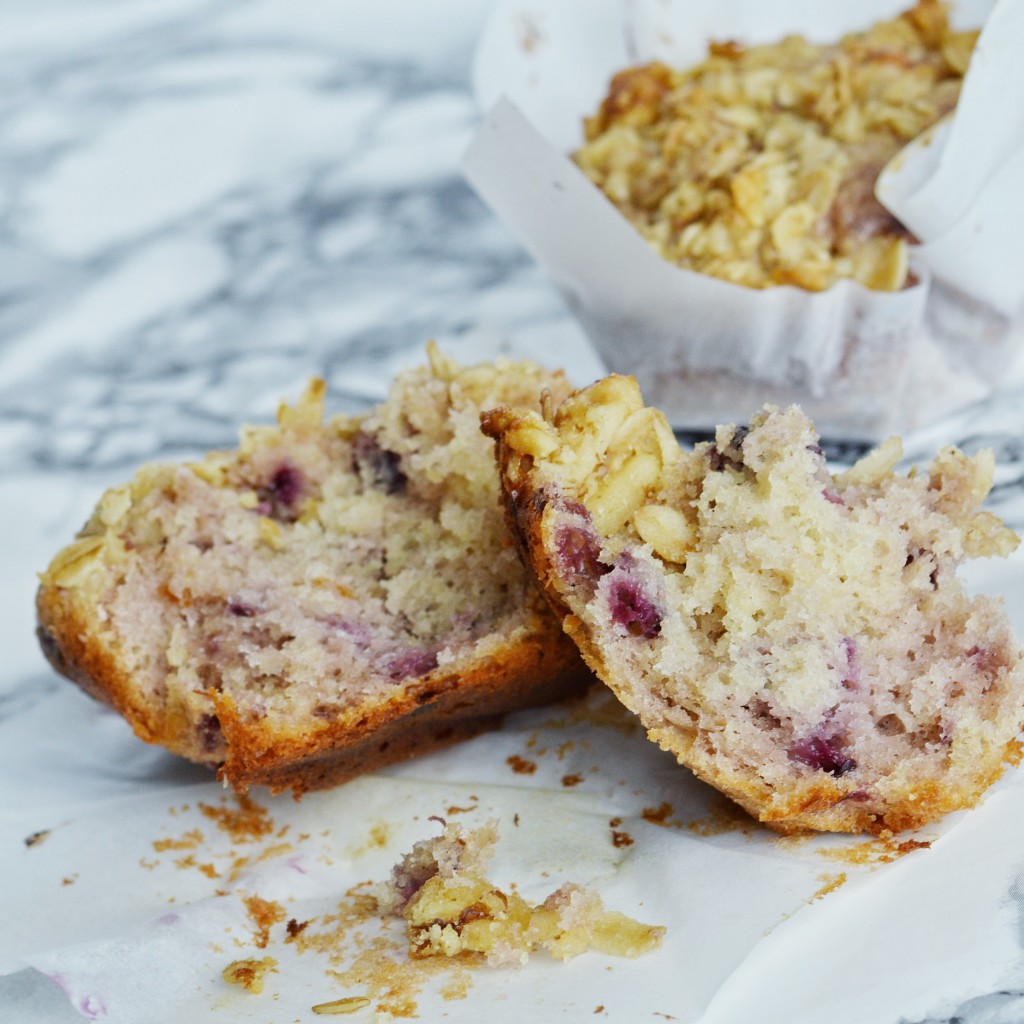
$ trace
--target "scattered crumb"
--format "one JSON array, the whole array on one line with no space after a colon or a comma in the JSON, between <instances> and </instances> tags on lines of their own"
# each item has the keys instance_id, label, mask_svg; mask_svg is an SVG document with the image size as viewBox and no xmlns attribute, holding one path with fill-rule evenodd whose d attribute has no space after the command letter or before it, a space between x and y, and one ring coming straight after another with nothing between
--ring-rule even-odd
<instances>
[{"instance_id":1,"label":"scattered crumb","mask_svg":"<svg viewBox=\"0 0 1024 1024\"><path fill-rule=\"evenodd\" d=\"M152 841L153 850L159 853L174 850L185 850L194 849L204 842L203 832L197 828L188 831L179 838L168 838Z\"/></svg>"},{"instance_id":2,"label":"scattered crumb","mask_svg":"<svg viewBox=\"0 0 1024 1024\"><path fill-rule=\"evenodd\" d=\"M598 894L573 883L564 884L539 905L532 906L512 889L507 893L486 880L480 873L498 836L493 822L469 832L456 824L445 824L441 836L418 843L394 869L391 882L380 888L379 904L382 911L406 920L410 956L417 958L438 956L449 958L467 954L485 957L490 966L525 964L532 952L542 949L557 959L567 959L591 949L619 956L635 957L659 946L665 929L636 922L620 913L606 910Z\"/></svg>"},{"instance_id":3,"label":"scattered crumb","mask_svg":"<svg viewBox=\"0 0 1024 1024\"><path fill-rule=\"evenodd\" d=\"M205 817L211 820L237 843L252 842L272 833L276 827L270 818L268 810L243 794L234 794L237 807L231 807L226 800L218 807L200 802L198 806Z\"/></svg>"},{"instance_id":4,"label":"scattered crumb","mask_svg":"<svg viewBox=\"0 0 1024 1024\"><path fill-rule=\"evenodd\" d=\"M255 942L258 948L265 948L269 941L269 933L272 926L286 918L286 912L283 906L277 902L265 900L256 895L249 895L242 898L248 913L256 928L255 937Z\"/></svg>"},{"instance_id":5,"label":"scattered crumb","mask_svg":"<svg viewBox=\"0 0 1024 1024\"><path fill-rule=\"evenodd\" d=\"M580 784L583 780L583 776L577 773L569 774L562 777L561 782L564 787L570 788Z\"/></svg>"},{"instance_id":6,"label":"scattered crumb","mask_svg":"<svg viewBox=\"0 0 1024 1024\"><path fill-rule=\"evenodd\" d=\"M609 825L612 830L612 839L613 845L617 848L624 848L634 844L634 840L629 833L618 828L622 823L621 817L616 817L609 820Z\"/></svg>"},{"instance_id":7,"label":"scattered crumb","mask_svg":"<svg viewBox=\"0 0 1024 1024\"><path fill-rule=\"evenodd\" d=\"M901 841L891 834L887 834L850 846L820 849L815 852L823 858L853 866L868 866L894 862L906 854L931 847L931 841L909 839ZM779 841L786 845L800 845L821 837L805 836L785 837Z\"/></svg>"},{"instance_id":8,"label":"scattered crumb","mask_svg":"<svg viewBox=\"0 0 1024 1024\"><path fill-rule=\"evenodd\" d=\"M373 850L386 847L391 835L391 826L385 821L378 821L370 826L363 841L350 849L349 854L354 858L360 857Z\"/></svg>"},{"instance_id":9,"label":"scattered crumb","mask_svg":"<svg viewBox=\"0 0 1024 1024\"><path fill-rule=\"evenodd\" d=\"M673 811L672 803L664 802L656 808L644 808L641 813L643 819L650 823L663 827L674 826L678 826L680 822L669 819Z\"/></svg>"},{"instance_id":10,"label":"scattered crumb","mask_svg":"<svg viewBox=\"0 0 1024 1024\"><path fill-rule=\"evenodd\" d=\"M285 941L288 942L292 941L306 929L310 924L312 919L306 921L300 922L293 918L287 922L286 927L287 937Z\"/></svg>"},{"instance_id":11,"label":"scattered crumb","mask_svg":"<svg viewBox=\"0 0 1024 1024\"><path fill-rule=\"evenodd\" d=\"M331 972L345 987L364 986L375 1001L377 1010L399 1018L417 1017L417 1006L416 997L425 979L424 975L415 971L408 962L395 959L389 953L398 952L399 946L385 938L369 941L344 971Z\"/></svg>"},{"instance_id":12,"label":"scattered crumb","mask_svg":"<svg viewBox=\"0 0 1024 1024\"><path fill-rule=\"evenodd\" d=\"M822 875L820 877L824 884L813 894L809 902L815 902L841 887L847 880L847 875L844 871L834 875Z\"/></svg>"},{"instance_id":13,"label":"scattered crumb","mask_svg":"<svg viewBox=\"0 0 1024 1024\"><path fill-rule=\"evenodd\" d=\"M261 960L243 959L234 961L222 970L222 978L230 984L242 986L256 995L262 992L264 974L277 971L277 961L271 957L265 957Z\"/></svg>"},{"instance_id":14,"label":"scattered crumb","mask_svg":"<svg viewBox=\"0 0 1024 1024\"><path fill-rule=\"evenodd\" d=\"M516 774L533 774L536 770L537 766L535 762L525 759L518 755L512 755L505 760Z\"/></svg>"},{"instance_id":15,"label":"scattered crumb","mask_svg":"<svg viewBox=\"0 0 1024 1024\"><path fill-rule=\"evenodd\" d=\"M50 829L44 829L31 834L24 839L24 845L29 848L36 846L43 842L49 835L51 831Z\"/></svg>"},{"instance_id":16,"label":"scattered crumb","mask_svg":"<svg viewBox=\"0 0 1024 1024\"><path fill-rule=\"evenodd\" d=\"M339 1015L351 1013L370 1005L371 999L361 996L346 997L314 1005L311 1009L313 1013L320 1015Z\"/></svg>"},{"instance_id":17,"label":"scattered crumb","mask_svg":"<svg viewBox=\"0 0 1024 1024\"><path fill-rule=\"evenodd\" d=\"M69 876L62 878L62 886L69 886L73 884L79 877L77 872Z\"/></svg>"}]
</instances>

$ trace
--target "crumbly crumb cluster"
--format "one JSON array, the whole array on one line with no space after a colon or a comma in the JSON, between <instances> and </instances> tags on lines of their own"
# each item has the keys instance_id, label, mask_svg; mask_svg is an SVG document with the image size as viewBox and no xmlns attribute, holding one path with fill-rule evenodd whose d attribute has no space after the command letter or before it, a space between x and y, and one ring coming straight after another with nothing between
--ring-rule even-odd
<instances>
[{"instance_id":1,"label":"crumbly crumb cluster","mask_svg":"<svg viewBox=\"0 0 1024 1024\"><path fill-rule=\"evenodd\" d=\"M617 73L597 113L585 121L585 145L574 155L578 164L664 258L683 267L755 289L786 284L817 291L850 277L874 290L900 290L908 281L907 233L873 197L874 184L881 169L907 143L954 108L978 33L952 31L945 6L938 0L921 0L910 11L829 45L816 45L796 35L770 45L744 47L732 42L712 44L707 60L692 68L678 71L656 62Z\"/></svg>"},{"instance_id":2,"label":"crumbly crumb cluster","mask_svg":"<svg viewBox=\"0 0 1024 1024\"><path fill-rule=\"evenodd\" d=\"M799 408L764 408L747 427L722 426L713 440L686 451L675 444L661 415L644 407L635 380L615 376L574 394L548 419L524 410L500 409L485 418L485 427L499 442L507 502L532 564L592 668L640 718L654 739L757 816L779 829L900 830L971 804L1017 754L1016 737L1024 721L1024 662L999 601L966 595L955 572L964 559L1010 554L1019 539L981 504L991 488L994 460L989 450L971 456L946 447L924 471L895 472L903 449L894 437L841 474L829 472L813 426Z\"/></svg>"},{"instance_id":3,"label":"crumbly crumb cluster","mask_svg":"<svg viewBox=\"0 0 1024 1024\"><path fill-rule=\"evenodd\" d=\"M496 822L490 823L470 831L454 823L444 825L441 836L418 842L395 868L390 882L382 887L377 900L382 911L406 919L411 956L419 957L476 954L485 956L491 966L526 964L531 953L543 949L556 959L568 959L592 949L612 955L634 958L659 947L666 929L638 922L621 913L606 910L597 892L567 882L535 907L513 891L504 891L482 876L497 839Z\"/></svg>"}]
</instances>

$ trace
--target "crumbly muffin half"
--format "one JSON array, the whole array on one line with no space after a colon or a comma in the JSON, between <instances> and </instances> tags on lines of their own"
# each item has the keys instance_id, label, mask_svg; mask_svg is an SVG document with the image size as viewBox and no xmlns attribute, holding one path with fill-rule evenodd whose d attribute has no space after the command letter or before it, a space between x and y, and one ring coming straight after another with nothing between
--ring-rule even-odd
<instances>
[{"instance_id":1,"label":"crumbly muffin half","mask_svg":"<svg viewBox=\"0 0 1024 1024\"><path fill-rule=\"evenodd\" d=\"M1018 538L980 505L992 484L993 456L943 449L925 472L894 473L902 448L895 437L837 476L828 472L813 426L799 409L764 408L747 428L719 427L715 441L682 451L661 413L645 406L633 378L612 376L572 395L553 415L503 407L485 415L485 431L496 439L508 514L524 556L591 667L642 721L652 739L776 831L899 831L971 805L1019 754L1018 734L1024 721L1024 666L999 600L966 596L955 570L964 558L1010 553Z\"/></svg>"},{"instance_id":2,"label":"crumbly muffin half","mask_svg":"<svg viewBox=\"0 0 1024 1024\"><path fill-rule=\"evenodd\" d=\"M43 576L37 599L40 643L55 667L123 714L140 737L219 770L236 789L258 784L300 793L478 732L510 709L555 699L581 688L592 678L517 557L503 519L492 441L479 432L480 410L503 402L538 407L542 390L562 398L569 390L563 375L508 361L461 369L431 346L429 366L402 374L385 402L366 416L323 418L324 382L314 381L296 406L280 408L277 425L243 428L238 451L214 453L195 463L144 467L130 484L107 491L76 541L59 553Z\"/></svg>"}]
</instances>

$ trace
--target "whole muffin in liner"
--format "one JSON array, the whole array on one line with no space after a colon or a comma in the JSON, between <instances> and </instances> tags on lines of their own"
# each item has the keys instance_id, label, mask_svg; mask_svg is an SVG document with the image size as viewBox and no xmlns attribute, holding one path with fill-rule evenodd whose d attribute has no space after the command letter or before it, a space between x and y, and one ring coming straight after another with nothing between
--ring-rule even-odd
<instances>
[{"instance_id":1,"label":"whole muffin in liner","mask_svg":"<svg viewBox=\"0 0 1024 1024\"><path fill-rule=\"evenodd\" d=\"M610 369L636 375L650 401L663 408L676 429L701 429L724 419L743 419L759 402L802 403L830 439L864 441L915 428L971 403L1014 381L1010 367L1021 347L1023 285L1005 271L1007 246L1024 236L1024 211L1000 194L1011 215L995 216L988 192L1022 145L1024 127L1008 116L982 157L994 171L970 174L971 195L956 183L967 179L947 170L946 140L956 143L955 158L979 133L957 128L964 114L991 125L995 79L1011 61L1008 32L1024 17L1024 0L1000 3L990 15L983 4L952 14L958 27L986 23L967 73L956 115L932 133L932 145L912 146L884 171L878 197L898 194L892 213L919 193L923 165L937 160L943 174L922 175L931 196L926 213L906 222L913 235L905 284L896 291L875 291L845 276L817 291L785 285L755 289L678 266L661 255L586 177L569 155L580 148L584 118L595 113L617 71L655 61L681 68L698 61L713 39L734 46L776 41L792 31L824 43L899 14L903 6L880 0L853 10L798 2L762 6L743 0L715 6L684 1L561 0L534 8L510 2L499 6L480 40L475 71L478 100L488 111L464 158L467 179L524 243L554 281ZM976 228L979 215L1000 223L994 248ZM997 296L973 287L978 282L1001 282ZM971 248L963 249L965 225L973 226ZM949 252L960 245L967 273ZM944 192L957 191L957 202L937 202ZM984 272L988 261L998 264L999 272ZM1019 231L1006 227L1019 216Z\"/></svg>"}]
</instances>

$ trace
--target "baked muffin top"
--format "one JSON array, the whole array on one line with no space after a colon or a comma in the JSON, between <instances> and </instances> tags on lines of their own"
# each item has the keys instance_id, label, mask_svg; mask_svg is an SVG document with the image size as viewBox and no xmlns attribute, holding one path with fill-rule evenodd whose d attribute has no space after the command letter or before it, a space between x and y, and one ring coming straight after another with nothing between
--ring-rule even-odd
<instances>
[{"instance_id":1,"label":"baked muffin top","mask_svg":"<svg viewBox=\"0 0 1024 1024\"><path fill-rule=\"evenodd\" d=\"M978 33L953 31L940 0L922 0L910 11L824 46L795 35L773 44L745 47L734 42L712 43L707 58L695 67L678 71L656 62L617 73L597 113L585 121L586 144L574 155L579 166L665 259L686 268L756 289L785 284L821 291L843 278L853 278L873 290L896 291L908 284L908 232L873 197L879 172L900 149L955 107Z\"/></svg>"}]
</instances>

